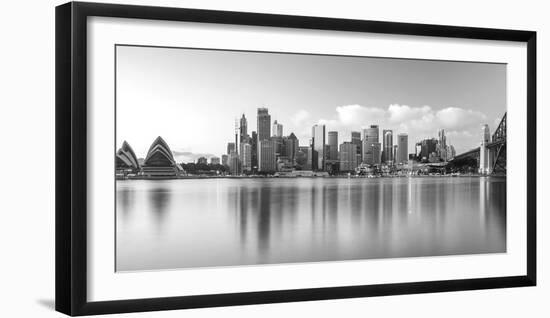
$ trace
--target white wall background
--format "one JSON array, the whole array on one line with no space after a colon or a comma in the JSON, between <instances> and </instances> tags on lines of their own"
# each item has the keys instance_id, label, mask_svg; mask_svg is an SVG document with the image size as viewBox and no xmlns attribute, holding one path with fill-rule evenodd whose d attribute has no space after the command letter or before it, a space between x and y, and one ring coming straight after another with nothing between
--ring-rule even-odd
<instances>
[{"instance_id":1,"label":"white wall background","mask_svg":"<svg viewBox=\"0 0 550 318\"><path fill-rule=\"evenodd\" d=\"M0 88L0 215L0 317L63 317L53 309L54 299L54 7L63 1L28 0L4 2L0 14ZM538 34L538 162L550 155L546 140L550 137L550 125L543 126L549 117L550 92L546 89L550 84L548 61L550 54L550 23L544 1L492 1L466 0L455 2L422 0L412 1L358 1L344 0L327 2L299 0L256 1L250 0L210 0L120 1L110 0L118 3L149 4L196 8L349 18L499 28L536 30ZM344 316L427 317L545 317L549 315L550 278L546 270L550 253L546 245L549 239L550 217L545 213L550 205L546 180L550 179L550 173L539 164L538 181L538 221L539 283L537 287L354 299L236 307L121 315L116 317L255 317L309 316L324 317Z\"/></svg>"}]
</instances>

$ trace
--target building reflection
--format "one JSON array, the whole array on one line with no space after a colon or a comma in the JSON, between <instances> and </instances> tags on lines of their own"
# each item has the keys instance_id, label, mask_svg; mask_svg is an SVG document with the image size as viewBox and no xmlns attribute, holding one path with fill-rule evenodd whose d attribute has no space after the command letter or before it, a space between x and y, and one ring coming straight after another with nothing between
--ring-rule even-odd
<instances>
[{"instance_id":1,"label":"building reflection","mask_svg":"<svg viewBox=\"0 0 550 318\"><path fill-rule=\"evenodd\" d=\"M157 226L158 230L162 230L168 209L170 205L171 197L172 192L168 188L164 187L156 187L148 191L150 206L150 211L153 218Z\"/></svg>"}]
</instances>

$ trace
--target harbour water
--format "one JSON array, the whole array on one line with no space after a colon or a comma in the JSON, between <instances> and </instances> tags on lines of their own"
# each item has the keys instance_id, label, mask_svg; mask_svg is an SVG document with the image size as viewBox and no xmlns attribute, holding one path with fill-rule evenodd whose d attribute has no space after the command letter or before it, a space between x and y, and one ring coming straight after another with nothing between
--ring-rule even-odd
<instances>
[{"instance_id":1,"label":"harbour water","mask_svg":"<svg viewBox=\"0 0 550 318\"><path fill-rule=\"evenodd\" d=\"M154 270L199 267L352 260L362 259L451 255L506 252L506 177L405 177L401 178L284 178L232 179L228 178L169 180L126 180L116 182L116 271Z\"/></svg>"}]
</instances>

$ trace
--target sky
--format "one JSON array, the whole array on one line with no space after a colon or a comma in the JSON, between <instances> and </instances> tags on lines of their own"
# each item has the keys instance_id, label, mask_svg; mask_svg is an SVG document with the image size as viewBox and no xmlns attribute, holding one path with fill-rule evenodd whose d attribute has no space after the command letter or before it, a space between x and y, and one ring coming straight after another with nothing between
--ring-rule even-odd
<instances>
[{"instance_id":1,"label":"sky","mask_svg":"<svg viewBox=\"0 0 550 318\"><path fill-rule=\"evenodd\" d=\"M302 146L308 145L311 137L311 127L315 124L326 124L326 131L339 131L339 143L351 140L351 131L359 131L373 124L379 125L381 134L383 129L392 129L394 134L405 133L409 135L409 153L414 152L414 144L422 139L436 137L439 129L446 129L447 143L453 145L458 153L477 147L481 138L481 125L488 124L492 133L506 111L506 64L319 55L132 46L116 46L116 120L117 148L126 139L139 157L144 158L149 147L157 136L162 136L171 148L178 162L194 161L200 156L220 156L226 152L227 143L234 140L235 122L243 113L247 117L249 134L256 129L257 107L268 107L272 122L276 120L283 125L284 136L294 132Z\"/></svg>"}]
</instances>

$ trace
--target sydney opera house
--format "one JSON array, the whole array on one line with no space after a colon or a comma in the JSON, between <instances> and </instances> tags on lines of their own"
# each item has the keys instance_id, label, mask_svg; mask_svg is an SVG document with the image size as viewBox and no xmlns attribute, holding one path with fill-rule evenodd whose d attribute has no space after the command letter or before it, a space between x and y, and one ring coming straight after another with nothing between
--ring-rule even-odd
<instances>
[{"instance_id":1,"label":"sydney opera house","mask_svg":"<svg viewBox=\"0 0 550 318\"><path fill-rule=\"evenodd\" d=\"M181 175L183 171L180 166L176 163L171 150L166 142L159 135L155 140L150 147L145 158L141 165L130 145L125 141L120 149L116 152L116 174L117 178L135 177L136 178L174 178Z\"/></svg>"}]
</instances>

